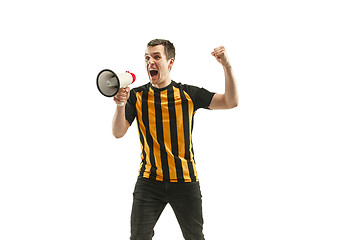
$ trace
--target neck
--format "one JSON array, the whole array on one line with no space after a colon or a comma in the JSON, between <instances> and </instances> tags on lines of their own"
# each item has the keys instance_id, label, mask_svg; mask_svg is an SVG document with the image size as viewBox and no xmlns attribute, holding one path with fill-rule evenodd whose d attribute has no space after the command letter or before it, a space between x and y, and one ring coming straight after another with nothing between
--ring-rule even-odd
<instances>
[{"instance_id":1,"label":"neck","mask_svg":"<svg viewBox=\"0 0 360 240\"><path fill-rule=\"evenodd\" d=\"M151 83L153 87L157 88L159 89L164 88L171 84L171 80L169 77L169 79L162 81L158 83Z\"/></svg>"}]
</instances>

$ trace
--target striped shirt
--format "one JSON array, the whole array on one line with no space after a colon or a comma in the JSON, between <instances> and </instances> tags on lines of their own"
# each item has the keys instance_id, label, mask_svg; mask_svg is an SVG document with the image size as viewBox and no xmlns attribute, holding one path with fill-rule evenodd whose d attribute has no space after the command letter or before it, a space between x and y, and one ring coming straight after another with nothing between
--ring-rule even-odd
<instances>
[{"instance_id":1,"label":"striped shirt","mask_svg":"<svg viewBox=\"0 0 360 240\"><path fill-rule=\"evenodd\" d=\"M167 87L160 89L155 88L149 83L131 90L129 98L126 105L126 118L131 125L136 117L141 146L141 161L139 175L143 177L159 181L182 182L194 182L198 180L195 164L194 154L191 136L193 125L193 120L195 112L200 108L208 108L214 94L203 88L183 84L172 81Z\"/></svg>"}]
</instances>

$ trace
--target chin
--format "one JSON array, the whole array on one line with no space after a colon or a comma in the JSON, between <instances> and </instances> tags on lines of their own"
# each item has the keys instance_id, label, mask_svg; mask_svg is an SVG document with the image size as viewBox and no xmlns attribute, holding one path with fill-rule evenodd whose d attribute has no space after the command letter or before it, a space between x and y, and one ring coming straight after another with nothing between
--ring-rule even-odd
<instances>
[{"instance_id":1,"label":"chin","mask_svg":"<svg viewBox=\"0 0 360 240\"><path fill-rule=\"evenodd\" d=\"M159 79L155 79L149 78L149 79L151 83L156 85L157 84L160 82Z\"/></svg>"}]
</instances>

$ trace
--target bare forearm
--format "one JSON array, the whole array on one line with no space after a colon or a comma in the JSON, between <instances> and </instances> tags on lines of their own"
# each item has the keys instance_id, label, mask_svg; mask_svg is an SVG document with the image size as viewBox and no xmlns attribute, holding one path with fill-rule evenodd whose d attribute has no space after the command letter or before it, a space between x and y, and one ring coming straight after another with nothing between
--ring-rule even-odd
<instances>
[{"instance_id":1,"label":"bare forearm","mask_svg":"<svg viewBox=\"0 0 360 240\"><path fill-rule=\"evenodd\" d=\"M225 92L224 96L226 104L227 105L231 108L236 107L238 104L238 93L236 81L233 72L231 65L224 67L223 65L225 77Z\"/></svg>"},{"instance_id":2,"label":"bare forearm","mask_svg":"<svg viewBox=\"0 0 360 240\"><path fill-rule=\"evenodd\" d=\"M116 110L113 119L112 126L112 130L113 134L116 138L120 138L124 136L127 131L129 127L129 124L125 117L125 107L123 106L116 105Z\"/></svg>"},{"instance_id":3,"label":"bare forearm","mask_svg":"<svg viewBox=\"0 0 360 240\"><path fill-rule=\"evenodd\" d=\"M229 109L238 106L238 94L235 77L233 73L232 67L226 52L225 47L221 46L220 47L213 49L215 50L211 53L216 59L223 67L225 76L225 93L223 94L215 94L209 106L210 109Z\"/></svg>"}]
</instances>

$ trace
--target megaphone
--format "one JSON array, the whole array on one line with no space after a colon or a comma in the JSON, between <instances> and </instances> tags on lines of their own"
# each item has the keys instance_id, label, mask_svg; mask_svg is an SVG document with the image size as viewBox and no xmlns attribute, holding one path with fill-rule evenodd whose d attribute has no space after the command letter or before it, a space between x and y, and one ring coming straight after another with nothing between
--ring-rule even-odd
<instances>
[{"instance_id":1,"label":"megaphone","mask_svg":"<svg viewBox=\"0 0 360 240\"><path fill-rule=\"evenodd\" d=\"M118 92L120 88L125 88L136 80L136 75L128 71L124 73L119 73L117 74L113 72L114 71L107 69L101 70L97 77L97 86L100 93L107 97L111 97L115 96Z\"/></svg>"}]
</instances>

